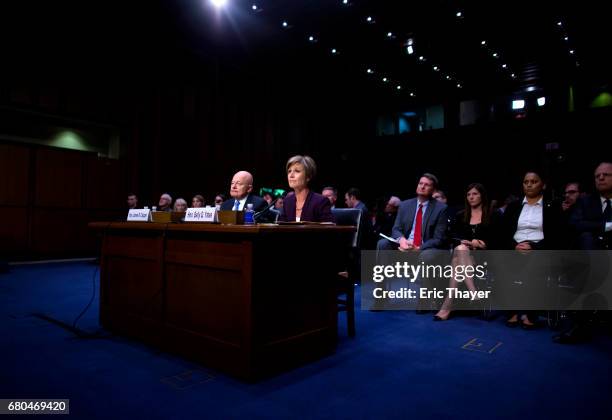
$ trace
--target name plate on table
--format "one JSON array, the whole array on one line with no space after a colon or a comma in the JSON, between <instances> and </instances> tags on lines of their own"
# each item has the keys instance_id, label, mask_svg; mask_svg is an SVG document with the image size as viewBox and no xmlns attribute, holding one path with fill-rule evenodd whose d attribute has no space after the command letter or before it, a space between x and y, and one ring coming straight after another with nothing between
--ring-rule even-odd
<instances>
[{"instance_id":1,"label":"name plate on table","mask_svg":"<svg viewBox=\"0 0 612 420\"><path fill-rule=\"evenodd\" d=\"M150 209L130 209L128 213L127 220L128 221L140 221L147 222L149 221L151 216Z\"/></svg>"},{"instance_id":2,"label":"name plate on table","mask_svg":"<svg viewBox=\"0 0 612 420\"><path fill-rule=\"evenodd\" d=\"M217 211L215 207L210 207L206 207L196 208L188 208L185 215L185 222L208 222L212 223L217 221Z\"/></svg>"}]
</instances>

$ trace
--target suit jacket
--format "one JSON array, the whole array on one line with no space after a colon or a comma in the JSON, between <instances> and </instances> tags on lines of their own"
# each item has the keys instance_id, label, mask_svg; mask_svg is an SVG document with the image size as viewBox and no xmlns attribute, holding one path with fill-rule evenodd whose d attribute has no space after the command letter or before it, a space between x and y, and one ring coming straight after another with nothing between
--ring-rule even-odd
<instances>
[{"instance_id":1,"label":"suit jacket","mask_svg":"<svg viewBox=\"0 0 612 420\"><path fill-rule=\"evenodd\" d=\"M444 245L448 223L447 206L432 198L429 201L426 212L423 217L421 250L432 248L439 248ZM401 201L392 231L392 238L398 238L403 237L408 238L411 232L417 209L418 198Z\"/></svg>"},{"instance_id":2,"label":"suit jacket","mask_svg":"<svg viewBox=\"0 0 612 420\"><path fill-rule=\"evenodd\" d=\"M578 242L581 249L589 250L596 249L610 249L611 243L611 232L605 232L605 224L600 197L597 193L586 197L579 198L574 207L570 219L570 224L578 236Z\"/></svg>"},{"instance_id":3,"label":"suit jacket","mask_svg":"<svg viewBox=\"0 0 612 420\"><path fill-rule=\"evenodd\" d=\"M323 222L335 222L331 211L331 203L327 198L315 192L309 191L302 210L300 221ZM283 202L283 213L280 215L279 220L284 221L295 221L296 213L296 199L295 195L292 191L285 198Z\"/></svg>"},{"instance_id":4,"label":"suit jacket","mask_svg":"<svg viewBox=\"0 0 612 420\"><path fill-rule=\"evenodd\" d=\"M567 238L563 231L567 231L567 226L564 226L562 220L563 216L559 207L548 201L543 200L543 228L544 240L539 243L538 249L561 249L565 248L565 238ZM523 206L522 200L509 203L503 215L500 226L500 230L496 238L495 248L502 249L514 249L517 244L514 240L514 236L518 226L518 222Z\"/></svg>"},{"instance_id":5,"label":"suit jacket","mask_svg":"<svg viewBox=\"0 0 612 420\"><path fill-rule=\"evenodd\" d=\"M247 204L253 204L253 210L256 212L264 210L267 208L268 204L264 199L258 196L252 194L248 194L245 204L244 210ZM235 202L235 198L230 198L221 204L221 210L233 210Z\"/></svg>"}]
</instances>

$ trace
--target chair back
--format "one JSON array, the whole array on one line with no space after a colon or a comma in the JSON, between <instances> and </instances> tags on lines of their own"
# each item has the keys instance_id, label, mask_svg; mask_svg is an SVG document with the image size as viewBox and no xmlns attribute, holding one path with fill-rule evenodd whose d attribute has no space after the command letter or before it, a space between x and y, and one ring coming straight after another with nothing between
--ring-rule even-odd
<instances>
[{"instance_id":1,"label":"chair back","mask_svg":"<svg viewBox=\"0 0 612 420\"><path fill-rule=\"evenodd\" d=\"M354 234L350 245L354 248L359 248L361 239L361 231L362 217L363 213L360 209L350 208L333 208L332 211L335 221L336 225L343 226L353 226L357 228Z\"/></svg>"}]
</instances>

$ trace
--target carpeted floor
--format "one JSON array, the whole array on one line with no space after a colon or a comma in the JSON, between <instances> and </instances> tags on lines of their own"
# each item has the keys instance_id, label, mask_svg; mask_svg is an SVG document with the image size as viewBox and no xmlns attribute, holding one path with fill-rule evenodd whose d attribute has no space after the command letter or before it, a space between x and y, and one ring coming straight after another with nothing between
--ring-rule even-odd
<instances>
[{"instance_id":1,"label":"carpeted floor","mask_svg":"<svg viewBox=\"0 0 612 420\"><path fill-rule=\"evenodd\" d=\"M609 418L609 399L612 392L612 336L600 333L591 343L577 346L564 346L551 343L552 332L545 328L534 331L506 328L501 319L489 322L466 316L457 317L447 322L433 322L430 315L417 315L412 312L357 312L357 338L347 338L344 315L340 316L338 350L333 356L256 384L247 384L175 356L163 353L134 341L99 331L97 298L78 323L79 329L101 333L102 339L80 339L66 329L33 314L42 314L70 325L89 301L98 282L95 266L85 263L14 266L9 274L0 275L0 342L2 366L0 370L0 398L70 398L71 417L88 419L127 418L165 419L170 418L326 418L330 419L409 418Z\"/></svg>"}]
</instances>

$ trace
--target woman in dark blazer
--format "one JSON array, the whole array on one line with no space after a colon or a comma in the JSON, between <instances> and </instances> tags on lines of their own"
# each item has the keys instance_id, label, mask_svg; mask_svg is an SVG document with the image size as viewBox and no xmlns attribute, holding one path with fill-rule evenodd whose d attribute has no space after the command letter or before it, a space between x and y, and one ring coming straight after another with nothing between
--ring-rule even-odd
<instances>
[{"instance_id":1,"label":"woman in dark blazer","mask_svg":"<svg viewBox=\"0 0 612 420\"><path fill-rule=\"evenodd\" d=\"M562 232L561 213L560 208L544 198L545 183L538 172L532 171L526 173L523 180L524 199L509 204L503 216L499 237L498 248L518 251L527 258L531 257L530 250L549 250L563 248L560 242ZM526 301L535 301L534 297L540 295L545 285L545 273L542 273L542 278L527 278L513 279L512 273L507 273L506 283L516 280L520 280ZM523 310L519 311L511 311L506 322L506 326L513 327L519 325L526 329L534 329L537 312L533 311ZM510 287L510 283L503 286Z\"/></svg>"},{"instance_id":2,"label":"woman in dark blazer","mask_svg":"<svg viewBox=\"0 0 612 420\"><path fill-rule=\"evenodd\" d=\"M334 222L330 201L325 197L317 193L310 191L308 184L314 177L316 173L316 165L312 157L297 155L288 160L286 167L289 186L294 190L285 197L283 205L284 210L279 219L280 221L291 222L297 221L322 222Z\"/></svg>"}]
</instances>

